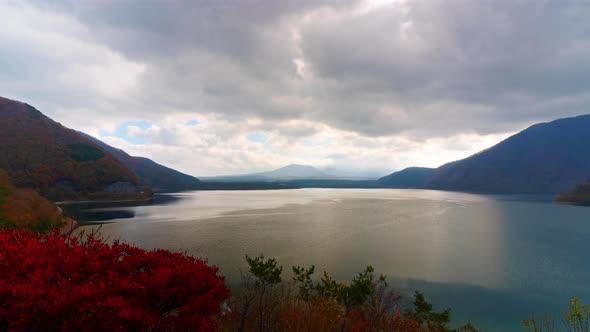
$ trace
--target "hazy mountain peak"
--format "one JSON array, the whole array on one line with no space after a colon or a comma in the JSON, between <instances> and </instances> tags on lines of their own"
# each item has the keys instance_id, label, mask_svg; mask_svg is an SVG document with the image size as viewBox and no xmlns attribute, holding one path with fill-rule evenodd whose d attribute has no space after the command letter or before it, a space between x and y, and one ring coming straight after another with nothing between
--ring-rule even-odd
<instances>
[{"instance_id":1,"label":"hazy mountain peak","mask_svg":"<svg viewBox=\"0 0 590 332\"><path fill-rule=\"evenodd\" d=\"M291 164L280 168L266 173L268 175L282 176L289 177L327 177L328 175L320 170L312 166L308 165L295 164Z\"/></svg>"}]
</instances>

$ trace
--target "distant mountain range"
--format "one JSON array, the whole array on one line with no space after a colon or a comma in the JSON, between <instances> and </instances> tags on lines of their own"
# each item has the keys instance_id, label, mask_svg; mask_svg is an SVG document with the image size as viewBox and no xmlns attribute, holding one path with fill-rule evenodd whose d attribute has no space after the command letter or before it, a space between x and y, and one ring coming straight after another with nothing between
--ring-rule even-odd
<instances>
[{"instance_id":1,"label":"distant mountain range","mask_svg":"<svg viewBox=\"0 0 590 332\"><path fill-rule=\"evenodd\" d=\"M370 180L374 180L380 176L376 174L386 174L386 171L379 169L366 169L354 170L334 167L320 168L308 165L292 164L271 171L265 172L238 175L234 175L207 177L200 177L201 180L206 181L231 182L237 181L244 182L258 181L269 182L280 182L291 181L299 183L299 180L327 180L340 181L338 187L344 183L356 183L356 181ZM321 183L326 184L331 182L329 181L322 182L316 181L311 181L308 183Z\"/></svg>"},{"instance_id":2,"label":"distant mountain range","mask_svg":"<svg viewBox=\"0 0 590 332\"><path fill-rule=\"evenodd\" d=\"M291 165L269 172L244 175L212 178L218 181L277 181L296 187L351 188L417 188L484 193L511 194L525 193L544 194L557 194L569 191L590 177L590 114L534 125L488 149L482 151L467 158L449 163L437 168L412 167L390 174L375 181L343 179L311 166L299 165Z\"/></svg>"},{"instance_id":3,"label":"distant mountain range","mask_svg":"<svg viewBox=\"0 0 590 332\"><path fill-rule=\"evenodd\" d=\"M395 187L423 188L484 193L560 193L571 190L575 186L590 177L590 114L535 125L511 137L488 149L462 160L452 162L435 169L407 169L380 179L379 182Z\"/></svg>"},{"instance_id":4,"label":"distant mountain range","mask_svg":"<svg viewBox=\"0 0 590 332\"><path fill-rule=\"evenodd\" d=\"M304 165L292 164L272 171L239 175L235 175L211 177L200 177L205 181L232 182L270 181L284 181L300 179L329 179L333 177L318 169L312 166Z\"/></svg>"},{"instance_id":5,"label":"distant mountain range","mask_svg":"<svg viewBox=\"0 0 590 332\"><path fill-rule=\"evenodd\" d=\"M331 166L319 168L321 171L329 175L334 178L338 179L351 180L375 180L389 173L390 171L389 169L381 168L367 168L363 167L359 168L350 167L342 166L344 167Z\"/></svg>"},{"instance_id":6,"label":"distant mountain range","mask_svg":"<svg viewBox=\"0 0 590 332\"><path fill-rule=\"evenodd\" d=\"M344 177L337 169L320 169L312 166L293 164L268 172L229 176L212 177L199 179L164 166L146 158L132 156L95 138L67 128L47 117L30 105L0 97L0 169L5 169L16 187L36 189L44 196L53 200L139 199L149 197L152 191L275 189L288 188L419 188L486 193L561 193L576 189L559 199L564 201L587 196L590 186L586 180L590 178L590 115L578 116L535 125L475 155L435 168L411 167L376 180Z\"/></svg>"},{"instance_id":7,"label":"distant mountain range","mask_svg":"<svg viewBox=\"0 0 590 332\"><path fill-rule=\"evenodd\" d=\"M268 179L270 180L295 179L301 178L312 179L328 178L330 176L318 169L312 166L304 165L293 164L269 172L259 173L252 176Z\"/></svg>"}]
</instances>

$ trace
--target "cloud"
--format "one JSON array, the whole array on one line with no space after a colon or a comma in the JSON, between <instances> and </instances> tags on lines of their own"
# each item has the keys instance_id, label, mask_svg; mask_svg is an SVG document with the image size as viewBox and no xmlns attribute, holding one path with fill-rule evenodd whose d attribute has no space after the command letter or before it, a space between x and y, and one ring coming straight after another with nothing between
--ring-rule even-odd
<instances>
[{"instance_id":1,"label":"cloud","mask_svg":"<svg viewBox=\"0 0 590 332\"><path fill-rule=\"evenodd\" d=\"M292 163L350 167L388 167L393 170L412 165L433 166L468 155L534 123L588 112L590 101L590 5L582 2L463 0L321 0L119 1L25 1L9 0L0 3L0 88L4 96L29 102L65 125L97 135L120 147L197 175L257 171ZM149 128L132 124L150 122Z\"/></svg>"},{"instance_id":2,"label":"cloud","mask_svg":"<svg viewBox=\"0 0 590 332\"><path fill-rule=\"evenodd\" d=\"M302 41L306 64L315 75L334 84L325 84L327 97L319 100L327 103L326 109L339 110L317 115L340 127L344 127L370 135L406 133L428 137L471 131L483 134L514 130L531 122L587 112L584 108L588 95L590 65L588 36L590 25L584 18L590 7L578 3L522 2L518 4L502 1L418 1L398 2L367 13L346 12L333 15L322 15L322 19L312 20L304 29ZM566 96L575 101L568 107L544 107L547 103ZM357 121L360 112L365 121Z\"/></svg>"},{"instance_id":3,"label":"cloud","mask_svg":"<svg viewBox=\"0 0 590 332\"><path fill-rule=\"evenodd\" d=\"M145 64L126 58L119 52L93 40L91 29L65 13L46 12L26 3L14 1L5 1L0 3L0 12L4 13L0 25L0 89L4 96L25 101L36 106L58 120L75 127L87 129L96 128L96 124L104 124L112 129L122 117L120 107L134 103L128 98L138 87L140 77L145 69Z\"/></svg>"},{"instance_id":4,"label":"cloud","mask_svg":"<svg viewBox=\"0 0 590 332\"><path fill-rule=\"evenodd\" d=\"M340 170L354 170L363 176L365 170L375 174L375 169L399 169L410 166L437 166L441 158L451 160L463 157L473 152L489 147L499 140L506 138L506 134L481 136L473 134L458 135L446 138L435 138L420 142L401 137L368 137L355 133L328 127L323 128L310 135L295 137L284 136L281 132L273 130L259 130L257 122L245 123L235 123L223 120L215 116L200 117L198 126L191 126L174 116L162 118L160 125L144 126L127 126L127 135L132 135L133 140L140 139L143 144L137 144L124 137L103 133L100 138L106 142L122 148L131 154L145 156L166 164L173 164L180 170L200 176L223 175L261 171L281 167L289 163L312 164L318 167Z\"/></svg>"}]
</instances>

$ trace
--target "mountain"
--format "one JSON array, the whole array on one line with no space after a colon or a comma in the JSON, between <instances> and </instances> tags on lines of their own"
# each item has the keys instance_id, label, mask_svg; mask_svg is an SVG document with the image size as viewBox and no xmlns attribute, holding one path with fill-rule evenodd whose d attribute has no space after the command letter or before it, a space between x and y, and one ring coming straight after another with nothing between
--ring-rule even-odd
<instances>
[{"instance_id":1,"label":"mountain","mask_svg":"<svg viewBox=\"0 0 590 332\"><path fill-rule=\"evenodd\" d=\"M108 152L75 131L67 128L43 115L40 111L27 104L0 97L0 167L6 171L17 188L29 188L39 190L42 195L52 200L118 199L133 199L147 197L150 193L139 188L139 180L135 174Z\"/></svg>"},{"instance_id":2,"label":"mountain","mask_svg":"<svg viewBox=\"0 0 590 332\"><path fill-rule=\"evenodd\" d=\"M139 178L141 184L148 186L155 191L179 191L197 189L201 183L199 179L159 164L147 158L131 156L124 151L111 146L87 134L80 133L85 137L92 141L111 154L122 163L135 173Z\"/></svg>"},{"instance_id":3,"label":"mountain","mask_svg":"<svg viewBox=\"0 0 590 332\"><path fill-rule=\"evenodd\" d=\"M432 177L434 175L435 169L431 168L417 167L411 167L391 174L382 178L378 179L378 183L385 186L393 188L423 188L426 184Z\"/></svg>"},{"instance_id":4,"label":"mountain","mask_svg":"<svg viewBox=\"0 0 590 332\"><path fill-rule=\"evenodd\" d=\"M329 175L331 178L345 180L375 180L389 173L387 169L383 168L366 168L340 167L331 166L327 167L320 168L321 171Z\"/></svg>"},{"instance_id":5,"label":"mountain","mask_svg":"<svg viewBox=\"0 0 590 332\"><path fill-rule=\"evenodd\" d=\"M314 167L313 166L292 164L272 171L266 172L238 175L223 176L203 178L202 180L224 182L239 182L262 181L280 181L300 179L329 179L333 177Z\"/></svg>"},{"instance_id":6,"label":"mountain","mask_svg":"<svg viewBox=\"0 0 590 332\"><path fill-rule=\"evenodd\" d=\"M293 164L272 171L263 173L259 173L259 177L260 176L270 179L284 179L307 178L327 178L330 176L318 169L312 166L306 165L301 165Z\"/></svg>"},{"instance_id":7,"label":"mountain","mask_svg":"<svg viewBox=\"0 0 590 332\"><path fill-rule=\"evenodd\" d=\"M388 188L374 180L359 180L337 179L296 179L292 180L288 180L283 182L274 182L278 184L284 184L296 188L335 188L358 189L365 189Z\"/></svg>"},{"instance_id":8,"label":"mountain","mask_svg":"<svg viewBox=\"0 0 590 332\"><path fill-rule=\"evenodd\" d=\"M556 200L557 202L564 203L577 204L590 205L590 180L589 180L579 185L573 190L567 193L561 194Z\"/></svg>"},{"instance_id":9,"label":"mountain","mask_svg":"<svg viewBox=\"0 0 590 332\"><path fill-rule=\"evenodd\" d=\"M435 170L432 178L424 186L433 189L489 193L559 193L567 191L586 180L590 175L590 114L576 117L560 119L551 122L534 125L488 149L480 152L468 158L444 165Z\"/></svg>"}]
</instances>

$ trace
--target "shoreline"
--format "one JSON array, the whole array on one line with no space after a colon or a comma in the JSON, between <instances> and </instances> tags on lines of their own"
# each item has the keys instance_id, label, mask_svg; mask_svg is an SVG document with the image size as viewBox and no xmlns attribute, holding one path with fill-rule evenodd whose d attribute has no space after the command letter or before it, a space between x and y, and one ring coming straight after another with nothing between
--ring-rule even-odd
<instances>
[{"instance_id":1,"label":"shoreline","mask_svg":"<svg viewBox=\"0 0 590 332\"><path fill-rule=\"evenodd\" d=\"M149 198L139 199L117 200L95 200L73 201L69 201L53 202L58 206L68 205L83 204L90 204L95 203L99 204L108 203L134 203L147 202L153 200L153 196Z\"/></svg>"}]
</instances>

